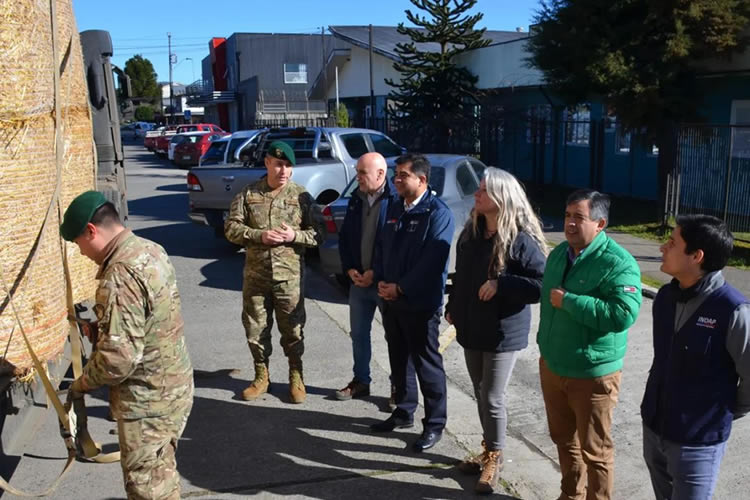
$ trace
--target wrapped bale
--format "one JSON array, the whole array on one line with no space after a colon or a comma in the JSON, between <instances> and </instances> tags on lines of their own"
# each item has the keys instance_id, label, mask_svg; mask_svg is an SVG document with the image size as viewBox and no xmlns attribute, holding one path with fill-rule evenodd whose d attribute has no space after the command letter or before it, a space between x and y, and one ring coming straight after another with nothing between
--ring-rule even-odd
<instances>
[{"instance_id":1,"label":"wrapped bale","mask_svg":"<svg viewBox=\"0 0 750 500\"><path fill-rule=\"evenodd\" d=\"M94 295L96 266L81 255L75 245L64 244L59 235L60 214L77 194L95 187L96 164L82 55L71 0L55 0L55 35L53 40L50 0L0 0L3 21L0 28L0 144L0 276L5 285L0 284L0 374L22 375L29 372L32 363L19 329L21 323L37 355L44 362L61 356L69 328L63 255L65 253L70 271L74 302ZM59 103L55 102L54 71L59 71ZM61 145L60 166L56 152L56 142ZM11 290L15 311L11 304L5 286ZM56 124L56 104L61 118ZM56 141L56 133L60 133L61 141Z\"/></svg>"}]
</instances>

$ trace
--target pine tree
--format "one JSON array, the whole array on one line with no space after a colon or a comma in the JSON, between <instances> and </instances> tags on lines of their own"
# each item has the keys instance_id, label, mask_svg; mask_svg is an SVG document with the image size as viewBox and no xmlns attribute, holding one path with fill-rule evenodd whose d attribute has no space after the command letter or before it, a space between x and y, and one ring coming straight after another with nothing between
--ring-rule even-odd
<instances>
[{"instance_id":1,"label":"pine tree","mask_svg":"<svg viewBox=\"0 0 750 500\"><path fill-rule=\"evenodd\" d=\"M401 60L392 65L403 77L398 83L386 78L386 83L395 89L388 94L395 106L388 111L399 121L400 127L410 135L421 139L419 146L425 151L436 152L449 150L452 138L468 128L465 124L473 115L474 106L478 104L479 91L476 87L477 77L465 68L458 66L455 61L456 56L464 52L486 46L491 42L482 39L486 29L474 29L475 25L482 19L483 14L468 15L468 11L476 4L476 0L410 0L412 4L427 15L421 15L406 9L406 18L417 28L407 27L400 23L397 29L400 34L407 35L411 41L397 44L395 51ZM437 44L439 50L428 51L416 44Z\"/></svg>"}]
</instances>

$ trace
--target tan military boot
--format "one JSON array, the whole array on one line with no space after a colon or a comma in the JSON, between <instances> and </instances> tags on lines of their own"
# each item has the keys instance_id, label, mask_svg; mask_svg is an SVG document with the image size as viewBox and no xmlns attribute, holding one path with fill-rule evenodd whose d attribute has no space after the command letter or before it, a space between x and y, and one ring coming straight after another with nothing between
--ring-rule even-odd
<instances>
[{"instance_id":1,"label":"tan military boot","mask_svg":"<svg viewBox=\"0 0 750 500\"><path fill-rule=\"evenodd\" d=\"M269 378L269 374L267 365L263 363L255 363L255 378L247 388L242 391L242 398L249 401L254 400L267 392L270 383Z\"/></svg>"},{"instance_id":2,"label":"tan military boot","mask_svg":"<svg viewBox=\"0 0 750 500\"><path fill-rule=\"evenodd\" d=\"M298 404L303 403L306 398L306 390L304 385L301 360L294 363L290 362L289 375L289 394L291 403Z\"/></svg>"},{"instance_id":3,"label":"tan military boot","mask_svg":"<svg viewBox=\"0 0 750 500\"><path fill-rule=\"evenodd\" d=\"M497 486L499 475L503 468L503 457L502 450L487 450L482 465L482 469L480 477L475 487L475 492L482 494L491 494Z\"/></svg>"}]
</instances>

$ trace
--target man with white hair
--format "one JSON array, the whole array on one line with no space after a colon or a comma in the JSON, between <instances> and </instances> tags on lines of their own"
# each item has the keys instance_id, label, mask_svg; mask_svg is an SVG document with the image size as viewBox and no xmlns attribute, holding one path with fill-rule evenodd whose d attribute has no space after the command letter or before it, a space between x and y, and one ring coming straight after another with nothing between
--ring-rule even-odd
<instances>
[{"instance_id":1,"label":"man with white hair","mask_svg":"<svg viewBox=\"0 0 750 500\"><path fill-rule=\"evenodd\" d=\"M387 165L385 159L379 152L369 152L360 157L356 166L356 172L358 184L349 201L345 217L339 236L339 246L342 268L352 283L349 292L350 322L353 356L353 378L347 386L335 392L335 397L340 400L365 397L370 394L371 326L375 311L382 304L377 292L372 265L375 243L385 223L387 212L391 204L398 200L398 195L393 185L387 176Z\"/></svg>"}]
</instances>

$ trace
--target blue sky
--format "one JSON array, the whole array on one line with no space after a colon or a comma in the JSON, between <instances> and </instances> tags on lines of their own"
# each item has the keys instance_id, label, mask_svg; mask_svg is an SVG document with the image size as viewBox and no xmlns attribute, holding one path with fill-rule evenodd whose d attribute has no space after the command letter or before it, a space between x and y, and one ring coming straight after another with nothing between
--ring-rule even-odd
<instances>
[{"instance_id":1,"label":"blue sky","mask_svg":"<svg viewBox=\"0 0 750 500\"><path fill-rule=\"evenodd\" d=\"M160 81L168 79L167 32L171 32L173 49L178 61L173 70L173 80L188 83L200 78L201 61L208 53L208 40L213 37L227 37L236 32L319 33L321 26L336 25L396 25L407 20L404 13L406 8L415 9L409 0L243 0L215 0L211 2L190 0L175 2L128 0L117 2L97 0L73 0L73 4L78 30L102 29L110 32L114 46L113 63L122 67L128 58L139 53L153 62ZM513 30L519 26L527 30L539 0L479 0L474 10L485 14L479 26L494 30Z\"/></svg>"}]
</instances>

